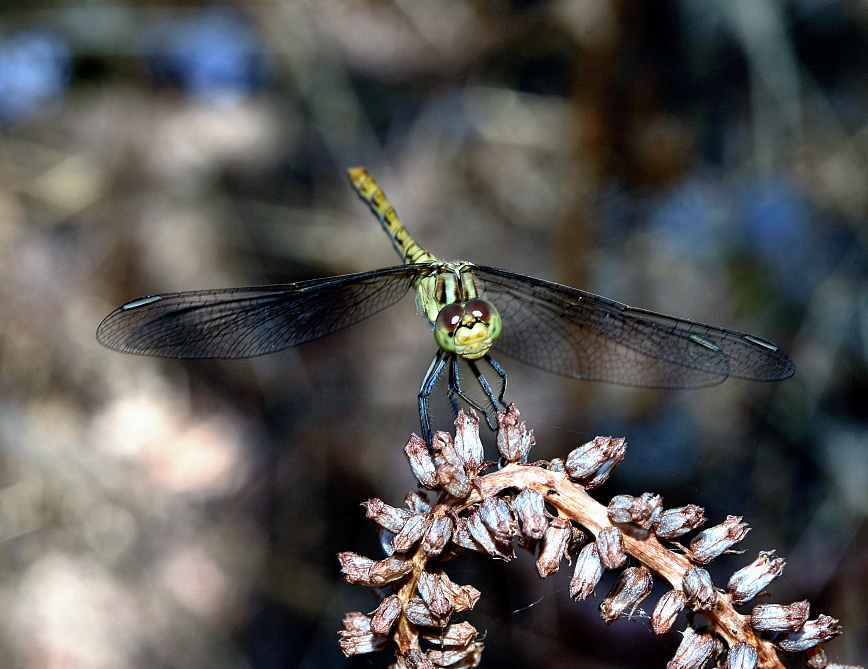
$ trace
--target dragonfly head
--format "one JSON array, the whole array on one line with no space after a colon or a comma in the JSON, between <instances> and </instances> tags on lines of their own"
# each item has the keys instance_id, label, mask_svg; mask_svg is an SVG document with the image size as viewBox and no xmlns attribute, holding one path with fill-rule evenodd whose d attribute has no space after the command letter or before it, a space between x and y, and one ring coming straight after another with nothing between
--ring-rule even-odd
<instances>
[{"instance_id":1,"label":"dragonfly head","mask_svg":"<svg viewBox=\"0 0 868 669\"><path fill-rule=\"evenodd\" d=\"M502 331L502 322L498 311L492 303L482 298L474 298L462 304L458 303L449 304L441 309L435 322L434 332L435 340L444 351L457 353L461 357L473 360L478 359L486 355Z\"/></svg>"}]
</instances>

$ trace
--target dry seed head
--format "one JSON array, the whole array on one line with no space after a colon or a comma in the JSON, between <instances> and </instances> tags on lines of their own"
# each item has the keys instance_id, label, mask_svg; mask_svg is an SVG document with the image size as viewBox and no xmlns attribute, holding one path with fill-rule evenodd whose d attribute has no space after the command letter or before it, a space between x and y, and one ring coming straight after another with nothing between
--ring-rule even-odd
<instances>
[{"instance_id":1,"label":"dry seed head","mask_svg":"<svg viewBox=\"0 0 868 669\"><path fill-rule=\"evenodd\" d=\"M607 512L610 522L620 524L630 524L642 529L649 529L658 518L662 510L662 500L660 496L649 493L643 493L640 497L635 497L628 495L618 495L612 498L608 506Z\"/></svg>"},{"instance_id":2,"label":"dry seed head","mask_svg":"<svg viewBox=\"0 0 868 669\"><path fill-rule=\"evenodd\" d=\"M400 532L396 534L392 541L392 548L395 553L406 553L422 538L427 531L433 519L430 513L423 514L414 514L407 520Z\"/></svg>"},{"instance_id":3,"label":"dry seed head","mask_svg":"<svg viewBox=\"0 0 868 669\"><path fill-rule=\"evenodd\" d=\"M374 563L370 569L370 585L376 588L399 579L412 571L412 561L393 557L389 557L385 559Z\"/></svg>"},{"instance_id":4,"label":"dry seed head","mask_svg":"<svg viewBox=\"0 0 868 669\"><path fill-rule=\"evenodd\" d=\"M419 597L412 597L408 602L403 613L409 621L415 625L426 627L443 627L448 623L448 618L436 617L423 600Z\"/></svg>"},{"instance_id":5,"label":"dry seed head","mask_svg":"<svg viewBox=\"0 0 868 669\"><path fill-rule=\"evenodd\" d=\"M742 604L753 598L766 587L769 583L780 575L785 565L785 561L781 558L774 558L775 551L759 552L759 557L751 564L735 572L729 580L727 588L734 604Z\"/></svg>"},{"instance_id":6,"label":"dry seed head","mask_svg":"<svg viewBox=\"0 0 868 669\"><path fill-rule=\"evenodd\" d=\"M479 420L475 412L471 409L467 414L462 409L456 418L455 423L456 430L454 443L456 452L465 464L466 471L472 476L478 474L484 463L484 451L478 428Z\"/></svg>"},{"instance_id":7,"label":"dry seed head","mask_svg":"<svg viewBox=\"0 0 868 669\"><path fill-rule=\"evenodd\" d=\"M395 533L400 532L407 520L412 515L408 510L390 506L376 497L361 504L366 509L366 516L371 519L382 527Z\"/></svg>"},{"instance_id":8,"label":"dry seed head","mask_svg":"<svg viewBox=\"0 0 868 669\"><path fill-rule=\"evenodd\" d=\"M392 594L384 599L376 610L371 620L370 625L371 632L377 636L384 636L388 635L394 622L398 619L402 611L400 599L397 594Z\"/></svg>"},{"instance_id":9,"label":"dry seed head","mask_svg":"<svg viewBox=\"0 0 868 669\"><path fill-rule=\"evenodd\" d=\"M348 657L355 655L364 654L381 650L388 646L390 639L384 636L376 636L371 630L371 618L359 612L354 612L346 615L343 621L344 629L337 632L341 637L339 644L344 655Z\"/></svg>"},{"instance_id":10,"label":"dry seed head","mask_svg":"<svg viewBox=\"0 0 868 669\"><path fill-rule=\"evenodd\" d=\"M805 662L807 669L827 669L828 661L824 648L822 644L819 644L809 649L804 654Z\"/></svg>"},{"instance_id":11,"label":"dry seed head","mask_svg":"<svg viewBox=\"0 0 868 669\"><path fill-rule=\"evenodd\" d=\"M449 595L443 587L443 582L440 578L440 574L435 574L427 571L423 571L418 575L417 584L417 591L420 597L435 617L445 618L453 611L453 607Z\"/></svg>"},{"instance_id":12,"label":"dry seed head","mask_svg":"<svg viewBox=\"0 0 868 669\"><path fill-rule=\"evenodd\" d=\"M657 537L664 540L671 540L698 528L705 523L704 508L692 504L663 511L654 524L654 530Z\"/></svg>"},{"instance_id":13,"label":"dry seed head","mask_svg":"<svg viewBox=\"0 0 868 669\"><path fill-rule=\"evenodd\" d=\"M576 560L576 564L570 586L570 596L578 600L583 600L592 594L602 575L603 569L597 544L596 542L591 542L582 548Z\"/></svg>"},{"instance_id":14,"label":"dry seed head","mask_svg":"<svg viewBox=\"0 0 868 669\"><path fill-rule=\"evenodd\" d=\"M766 604L755 606L751 614L751 626L758 631L777 632L794 632L800 630L807 620L810 608L809 602L805 600L790 605Z\"/></svg>"},{"instance_id":15,"label":"dry seed head","mask_svg":"<svg viewBox=\"0 0 868 669\"><path fill-rule=\"evenodd\" d=\"M452 542L462 548L478 552L485 552L486 550L479 542L474 539L469 530L467 518L459 516L454 516L455 525L453 531L452 538Z\"/></svg>"},{"instance_id":16,"label":"dry seed head","mask_svg":"<svg viewBox=\"0 0 868 669\"><path fill-rule=\"evenodd\" d=\"M687 605L693 610L699 612L712 610L715 606L717 602L717 594L713 586L710 575L705 569L698 567L691 567L686 572L682 581L682 586L686 599Z\"/></svg>"},{"instance_id":17,"label":"dry seed head","mask_svg":"<svg viewBox=\"0 0 868 669\"><path fill-rule=\"evenodd\" d=\"M686 604L686 598L683 592L677 589L672 589L665 593L660 598L652 613L650 621L653 633L659 635L667 633L671 627L679 613L683 610Z\"/></svg>"},{"instance_id":18,"label":"dry seed head","mask_svg":"<svg viewBox=\"0 0 868 669\"><path fill-rule=\"evenodd\" d=\"M799 631L791 633L784 639L777 642L778 648L784 651L793 652L802 652L822 642L828 641L841 633L841 628L838 620L825 615L820 615L818 619L806 622Z\"/></svg>"},{"instance_id":19,"label":"dry seed head","mask_svg":"<svg viewBox=\"0 0 868 669\"><path fill-rule=\"evenodd\" d=\"M650 572L645 567L631 567L623 571L609 592L600 604L600 614L605 623L610 624L622 616L627 609L631 609L630 616L637 606L651 591L653 584Z\"/></svg>"},{"instance_id":20,"label":"dry seed head","mask_svg":"<svg viewBox=\"0 0 868 669\"><path fill-rule=\"evenodd\" d=\"M476 666L481 658L481 652L484 646L482 643L473 643L460 647L449 646L440 650L434 649L428 651L426 657L432 663L434 667L448 667L456 669L461 669L461 667L472 667Z\"/></svg>"},{"instance_id":21,"label":"dry seed head","mask_svg":"<svg viewBox=\"0 0 868 669\"><path fill-rule=\"evenodd\" d=\"M626 441L622 438L617 439L610 437L596 437L595 439L575 449L569 454L564 466L570 479L589 489L597 487L604 482L623 458L626 450Z\"/></svg>"},{"instance_id":22,"label":"dry seed head","mask_svg":"<svg viewBox=\"0 0 868 669\"><path fill-rule=\"evenodd\" d=\"M682 640L677 649L674 657L667 665L667 669L700 669L712 657L721 651L721 644L713 638L710 634L697 632L688 626L684 631Z\"/></svg>"},{"instance_id":23,"label":"dry seed head","mask_svg":"<svg viewBox=\"0 0 868 669\"><path fill-rule=\"evenodd\" d=\"M498 430L496 440L498 451L503 459L510 463L517 462L526 462L529 451L535 443L535 438L532 431L527 431L525 424L519 422L520 415L513 403L509 405L509 410L497 412Z\"/></svg>"},{"instance_id":24,"label":"dry seed head","mask_svg":"<svg viewBox=\"0 0 868 669\"><path fill-rule=\"evenodd\" d=\"M435 466L432 455L424 440L419 437L414 433L405 445L404 450L414 475L423 486L430 489L436 488L438 483Z\"/></svg>"},{"instance_id":25,"label":"dry seed head","mask_svg":"<svg viewBox=\"0 0 868 669\"><path fill-rule=\"evenodd\" d=\"M755 647L745 642L738 642L729 649L724 669L755 669L757 664L758 654Z\"/></svg>"},{"instance_id":26,"label":"dry seed head","mask_svg":"<svg viewBox=\"0 0 868 669\"><path fill-rule=\"evenodd\" d=\"M559 516L553 518L543 538L540 554L536 562L538 572L543 579L559 570L560 560L565 558L569 561L567 551L572 534L572 528L568 519Z\"/></svg>"},{"instance_id":27,"label":"dry seed head","mask_svg":"<svg viewBox=\"0 0 868 669\"><path fill-rule=\"evenodd\" d=\"M435 665L424 655L418 649L412 648L397 656L397 669L436 669Z\"/></svg>"},{"instance_id":28,"label":"dry seed head","mask_svg":"<svg viewBox=\"0 0 868 669\"><path fill-rule=\"evenodd\" d=\"M448 646L464 646L475 640L477 636L477 629L467 622L450 624L442 629L422 631L423 638L435 645Z\"/></svg>"},{"instance_id":29,"label":"dry seed head","mask_svg":"<svg viewBox=\"0 0 868 669\"><path fill-rule=\"evenodd\" d=\"M612 527L605 527L600 530L596 541L598 548L601 561L604 568L610 570L617 570L624 566L626 562L626 554L624 548L624 540L622 532L618 528Z\"/></svg>"},{"instance_id":30,"label":"dry seed head","mask_svg":"<svg viewBox=\"0 0 868 669\"><path fill-rule=\"evenodd\" d=\"M544 498L540 492L529 489L524 489L512 500L512 507L518 520L523 538L528 542L538 541L543 538L548 526L548 521L545 511Z\"/></svg>"},{"instance_id":31,"label":"dry seed head","mask_svg":"<svg viewBox=\"0 0 868 669\"><path fill-rule=\"evenodd\" d=\"M746 523L741 522L742 516L728 516L724 522L716 526L706 529L694 538L690 545L690 556L693 562L700 564L706 564L712 561L737 543L741 541L750 529Z\"/></svg>"},{"instance_id":32,"label":"dry seed head","mask_svg":"<svg viewBox=\"0 0 868 669\"><path fill-rule=\"evenodd\" d=\"M424 492L416 491L410 491L405 497L405 502L409 510L414 514L424 514L429 513L432 509L426 494Z\"/></svg>"},{"instance_id":33,"label":"dry seed head","mask_svg":"<svg viewBox=\"0 0 868 669\"><path fill-rule=\"evenodd\" d=\"M430 516L431 522L421 544L422 552L428 557L441 554L450 539L452 535L454 524L452 518L447 514L448 508L444 505L438 505Z\"/></svg>"}]
</instances>

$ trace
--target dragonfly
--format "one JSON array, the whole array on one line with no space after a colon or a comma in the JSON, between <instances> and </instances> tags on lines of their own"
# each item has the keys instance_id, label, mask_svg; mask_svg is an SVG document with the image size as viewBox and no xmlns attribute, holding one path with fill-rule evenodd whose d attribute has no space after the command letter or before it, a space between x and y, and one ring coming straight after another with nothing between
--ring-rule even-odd
<instances>
[{"instance_id":1,"label":"dragonfly","mask_svg":"<svg viewBox=\"0 0 868 669\"><path fill-rule=\"evenodd\" d=\"M119 352L171 358L246 358L277 352L324 336L357 323L396 303L412 289L416 292L417 309L432 330L438 348L419 389L418 404L422 435L430 447L433 437L430 398L438 379L447 378L447 395L456 414L459 398L480 412L491 429L496 429L495 413L503 405L508 375L492 355L493 350L550 372L571 377L640 387L695 388L715 385L730 377L758 381L779 381L795 373L794 361L774 343L755 335L641 309L571 287L503 269L460 261L440 261L413 240L379 185L363 166L348 170L351 185L380 222L404 264L370 271L282 284L202 290L149 295L127 302L108 315L96 330L99 343ZM462 387L458 361L467 363L486 399L483 404ZM499 378L496 393L479 367L483 363Z\"/></svg>"}]
</instances>

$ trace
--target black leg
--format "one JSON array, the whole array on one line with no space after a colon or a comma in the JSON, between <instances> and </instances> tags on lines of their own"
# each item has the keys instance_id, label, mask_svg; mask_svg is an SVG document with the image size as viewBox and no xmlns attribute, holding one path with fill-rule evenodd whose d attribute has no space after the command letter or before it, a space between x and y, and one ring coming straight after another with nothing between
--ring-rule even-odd
<instances>
[{"instance_id":1,"label":"black leg","mask_svg":"<svg viewBox=\"0 0 868 669\"><path fill-rule=\"evenodd\" d=\"M486 354L484 358L492 368L501 378L501 383L498 398L499 404L508 409L508 405L504 400L504 396L507 386L507 376L505 371L490 355Z\"/></svg>"},{"instance_id":2,"label":"black leg","mask_svg":"<svg viewBox=\"0 0 868 669\"><path fill-rule=\"evenodd\" d=\"M450 373L447 385L447 394L453 411L453 415L457 417L459 410L459 406L455 396L457 389L460 395L460 385L458 381L458 368L457 355L453 353L450 357Z\"/></svg>"},{"instance_id":3,"label":"black leg","mask_svg":"<svg viewBox=\"0 0 868 669\"><path fill-rule=\"evenodd\" d=\"M495 421L491 417L489 409L485 408L463 391L460 385L460 380L458 374L458 369L457 358L453 359L452 371L450 375L450 391L458 394L465 402L478 411L482 413L490 429L494 430L497 426ZM472 361L467 360L478 379L481 376Z\"/></svg>"},{"instance_id":4,"label":"black leg","mask_svg":"<svg viewBox=\"0 0 868 669\"><path fill-rule=\"evenodd\" d=\"M494 396L492 389L482 373L479 370L475 362L476 361L468 360L468 364L472 371L476 377L479 384L486 396L490 404L490 407L495 414L498 408L497 400ZM496 425L491 427L491 421L488 420L488 413L486 410L486 419L492 429L495 429Z\"/></svg>"},{"instance_id":5,"label":"black leg","mask_svg":"<svg viewBox=\"0 0 868 669\"><path fill-rule=\"evenodd\" d=\"M434 357L421 385L418 397L421 428L423 433L422 436L429 448L431 447L433 438L433 432L431 424L430 411L430 396L440 375L441 375L450 357L455 357L439 349ZM451 394L451 382L450 384L450 398L455 406L455 401Z\"/></svg>"}]
</instances>

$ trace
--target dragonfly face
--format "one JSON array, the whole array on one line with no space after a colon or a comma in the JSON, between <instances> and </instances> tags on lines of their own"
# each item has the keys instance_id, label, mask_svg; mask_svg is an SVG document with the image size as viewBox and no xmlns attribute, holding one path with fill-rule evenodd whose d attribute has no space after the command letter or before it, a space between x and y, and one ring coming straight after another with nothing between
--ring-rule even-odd
<instances>
[{"instance_id":1,"label":"dragonfly face","mask_svg":"<svg viewBox=\"0 0 868 669\"><path fill-rule=\"evenodd\" d=\"M490 301L480 298L475 298L463 304L455 303L448 305L441 309L435 322L434 331L435 340L443 351L452 352L467 360L476 360L485 357L502 331L502 321L497 310Z\"/></svg>"},{"instance_id":2,"label":"dragonfly face","mask_svg":"<svg viewBox=\"0 0 868 669\"><path fill-rule=\"evenodd\" d=\"M416 288L418 308L433 328L438 348L418 395L423 436L430 445L433 435L428 400L438 379L447 371L447 393L457 413L457 396L482 412L488 424L494 429L493 410L503 403L507 375L490 354L491 348L545 370L575 378L659 388L694 388L718 384L730 376L757 381L776 381L791 377L796 367L788 355L772 343L757 336L632 307L591 293L507 270L468 263L440 261L413 241L376 182L364 168L350 169L350 180L358 193L376 215L405 264L362 273L285 284L152 295L130 301L107 316L98 328L97 339L105 346L122 352L177 358L245 358L279 351L326 335L360 321L399 301L411 289ZM482 406L462 390L458 373L459 358L467 363L484 393L487 406ZM476 364L483 360L500 378L499 392L495 394Z\"/></svg>"}]
</instances>

